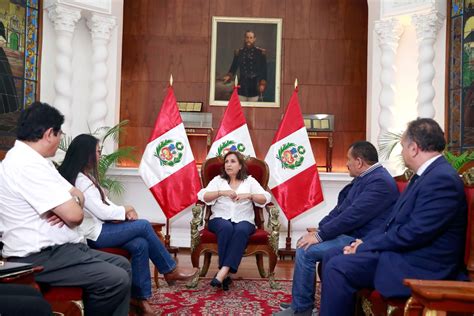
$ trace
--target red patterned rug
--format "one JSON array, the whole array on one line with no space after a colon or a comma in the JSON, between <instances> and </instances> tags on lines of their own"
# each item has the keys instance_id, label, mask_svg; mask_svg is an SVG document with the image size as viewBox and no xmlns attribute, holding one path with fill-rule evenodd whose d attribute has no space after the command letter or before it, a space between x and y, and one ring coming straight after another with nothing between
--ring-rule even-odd
<instances>
[{"instance_id":1,"label":"red patterned rug","mask_svg":"<svg viewBox=\"0 0 474 316\"><path fill-rule=\"evenodd\" d=\"M214 288L209 285L210 278L201 278L197 288L193 289L186 288L183 282L169 288L161 278L160 283L160 288L155 290L150 302L158 315L269 315L278 310L280 302L287 302L291 301L291 292L292 280L278 280L281 288L277 290L271 289L267 280L263 279L237 279L231 284L229 292ZM316 297L317 301L315 305L319 306L319 286L317 286Z\"/></svg>"}]
</instances>

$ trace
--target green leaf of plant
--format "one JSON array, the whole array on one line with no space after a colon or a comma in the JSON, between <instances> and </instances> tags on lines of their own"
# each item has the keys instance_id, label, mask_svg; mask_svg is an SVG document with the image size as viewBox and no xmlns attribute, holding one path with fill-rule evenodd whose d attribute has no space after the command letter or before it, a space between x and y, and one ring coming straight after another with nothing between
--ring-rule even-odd
<instances>
[{"instance_id":1,"label":"green leaf of plant","mask_svg":"<svg viewBox=\"0 0 474 316\"><path fill-rule=\"evenodd\" d=\"M387 160L389 159L396 145L400 143L403 133L404 132L391 132L387 131L380 136L379 141L379 154L381 159Z\"/></svg>"}]
</instances>

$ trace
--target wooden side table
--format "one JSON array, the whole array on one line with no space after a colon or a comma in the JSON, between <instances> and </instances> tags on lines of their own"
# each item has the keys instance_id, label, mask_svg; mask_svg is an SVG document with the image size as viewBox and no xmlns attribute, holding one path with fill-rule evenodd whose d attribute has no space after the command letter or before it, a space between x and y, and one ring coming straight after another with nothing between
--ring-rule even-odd
<instances>
[{"instance_id":1,"label":"wooden side table","mask_svg":"<svg viewBox=\"0 0 474 316\"><path fill-rule=\"evenodd\" d=\"M411 288L412 296L405 308L405 315L419 315L417 310L412 311L410 305L422 304L425 313L433 316L438 315L446 315L446 312L471 313L474 313L474 282L450 281L425 280L409 279L405 279L404 284Z\"/></svg>"},{"instance_id":2,"label":"wooden side table","mask_svg":"<svg viewBox=\"0 0 474 316\"><path fill-rule=\"evenodd\" d=\"M209 127L210 128L200 127L202 128L195 127L191 128L187 127L185 129L187 134L194 157L197 165L200 166L206 159L207 152L209 151L212 143L212 133L213 129Z\"/></svg>"},{"instance_id":3,"label":"wooden side table","mask_svg":"<svg viewBox=\"0 0 474 316\"><path fill-rule=\"evenodd\" d=\"M333 140L333 133L331 132L308 132L308 137L311 142L311 139L317 139L315 140L321 139L325 141L326 150L325 165L317 164L319 168L325 168L327 173L332 171L332 162Z\"/></svg>"}]
</instances>

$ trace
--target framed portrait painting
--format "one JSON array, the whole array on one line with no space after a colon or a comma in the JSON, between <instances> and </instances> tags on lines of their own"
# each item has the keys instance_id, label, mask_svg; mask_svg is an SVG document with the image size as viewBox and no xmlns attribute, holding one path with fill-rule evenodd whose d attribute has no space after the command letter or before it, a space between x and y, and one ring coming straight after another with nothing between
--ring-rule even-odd
<instances>
[{"instance_id":1,"label":"framed portrait painting","mask_svg":"<svg viewBox=\"0 0 474 316\"><path fill-rule=\"evenodd\" d=\"M210 105L221 106L227 106L230 97L236 82L239 86L238 93L242 106L265 107L279 107L280 99L281 38L282 20L274 18L213 17L212 22L211 62L210 85Z\"/></svg>"}]
</instances>

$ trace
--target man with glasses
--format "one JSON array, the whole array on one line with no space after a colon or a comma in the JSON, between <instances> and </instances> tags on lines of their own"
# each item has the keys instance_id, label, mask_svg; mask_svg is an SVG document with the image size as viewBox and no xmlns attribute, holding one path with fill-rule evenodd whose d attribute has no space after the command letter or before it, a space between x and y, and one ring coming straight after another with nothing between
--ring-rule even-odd
<instances>
[{"instance_id":1,"label":"man with glasses","mask_svg":"<svg viewBox=\"0 0 474 316\"><path fill-rule=\"evenodd\" d=\"M45 270L35 275L35 281L53 286L67 286L80 287L84 290L83 300L86 315L127 315L129 307L130 277L130 264L125 258L91 249L83 242L83 237L78 234L76 227L82 222L84 197L82 193L62 177L47 158L55 156L62 134L61 127L65 117L56 109L45 103L36 102L21 113L17 127L17 139L14 146L7 154L0 166L0 221L4 230L2 255L10 261L25 262L43 266Z\"/></svg>"}]
</instances>

